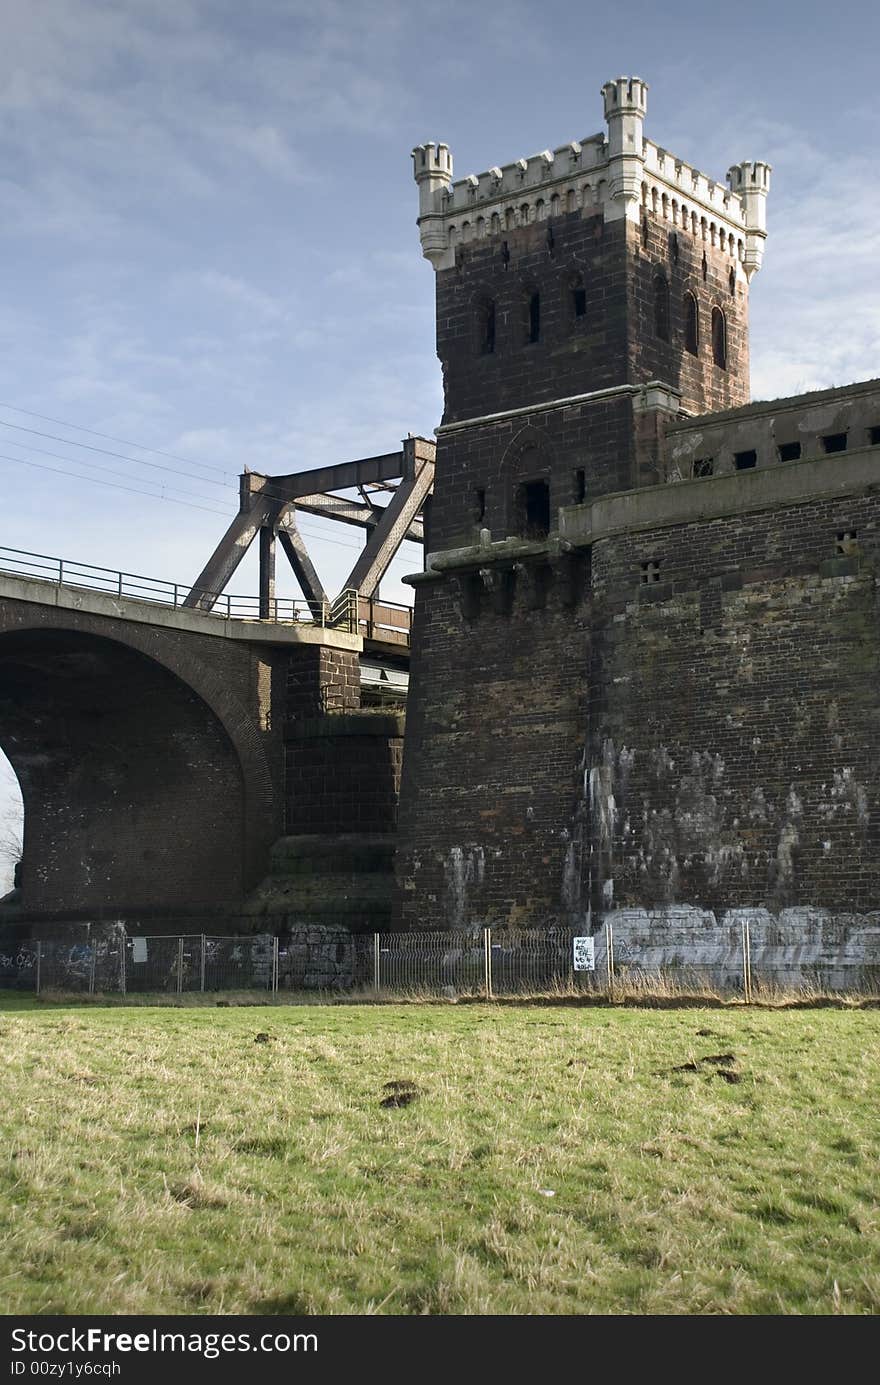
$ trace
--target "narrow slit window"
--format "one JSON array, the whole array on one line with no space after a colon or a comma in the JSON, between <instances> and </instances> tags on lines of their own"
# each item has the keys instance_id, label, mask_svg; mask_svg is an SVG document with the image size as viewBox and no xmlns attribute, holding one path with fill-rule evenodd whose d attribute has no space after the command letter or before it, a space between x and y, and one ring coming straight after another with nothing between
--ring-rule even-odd
<instances>
[{"instance_id":1,"label":"narrow slit window","mask_svg":"<svg viewBox=\"0 0 880 1385\"><path fill-rule=\"evenodd\" d=\"M784 443L779 444L778 449L779 460L782 462L792 461L800 459L802 449L800 441Z\"/></svg>"},{"instance_id":2,"label":"narrow slit window","mask_svg":"<svg viewBox=\"0 0 880 1385\"><path fill-rule=\"evenodd\" d=\"M586 474L584 468L577 468L574 474L574 480L573 493L575 503L583 503L586 498Z\"/></svg>"},{"instance_id":3,"label":"narrow slit window","mask_svg":"<svg viewBox=\"0 0 880 1385\"><path fill-rule=\"evenodd\" d=\"M484 487L475 488L474 495L473 515L475 523L480 523L485 519L486 505L486 491Z\"/></svg>"},{"instance_id":4,"label":"narrow slit window","mask_svg":"<svg viewBox=\"0 0 880 1385\"><path fill-rule=\"evenodd\" d=\"M541 317L540 293L536 292L530 295L528 307L528 342L533 343L540 341Z\"/></svg>"},{"instance_id":5,"label":"narrow slit window","mask_svg":"<svg viewBox=\"0 0 880 1385\"><path fill-rule=\"evenodd\" d=\"M834 453L841 452L847 449L847 433L843 432L824 436L821 440L825 453Z\"/></svg>"},{"instance_id":6,"label":"narrow slit window","mask_svg":"<svg viewBox=\"0 0 880 1385\"><path fill-rule=\"evenodd\" d=\"M734 455L735 469L740 470L751 469L757 467L757 454L756 450L745 450Z\"/></svg>"},{"instance_id":7,"label":"narrow slit window","mask_svg":"<svg viewBox=\"0 0 880 1385\"><path fill-rule=\"evenodd\" d=\"M571 296L572 310L574 318L583 318L586 314L586 290L582 279L578 278L572 283Z\"/></svg>"},{"instance_id":8,"label":"narrow slit window","mask_svg":"<svg viewBox=\"0 0 880 1385\"><path fill-rule=\"evenodd\" d=\"M726 368L727 362L726 323L724 315L720 309L716 307L712 311L711 325L712 329L712 347L714 364L720 368Z\"/></svg>"},{"instance_id":9,"label":"narrow slit window","mask_svg":"<svg viewBox=\"0 0 880 1385\"><path fill-rule=\"evenodd\" d=\"M481 354L494 354L496 343L496 308L493 300L487 300L482 304L480 325L481 331Z\"/></svg>"},{"instance_id":10,"label":"narrow slit window","mask_svg":"<svg viewBox=\"0 0 880 1385\"><path fill-rule=\"evenodd\" d=\"M654 324L655 334L658 339L665 341L669 341L669 290L668 283L664 275L656 274L654 280Z\"/></svg>"},{"instance_id":11,"label":"narrow slit window","mask_svg":"<svg viewBox=\"0 0 880 1385\"><path fill-rule=\"evenodd\" d=\"M697 301L693 293L689 292L685 294L684 308L685 346L689 354L697 355L699 348L699 325Z\"/></svg>"}]
</instances>

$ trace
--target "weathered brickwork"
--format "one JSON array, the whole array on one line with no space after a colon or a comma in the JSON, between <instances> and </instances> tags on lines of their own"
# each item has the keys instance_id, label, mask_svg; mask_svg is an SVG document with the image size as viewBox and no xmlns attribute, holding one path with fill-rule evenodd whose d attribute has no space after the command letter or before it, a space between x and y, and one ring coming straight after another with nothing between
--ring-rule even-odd
<instances>
[{"instance_id":1,"label":"weathered brickwork","mask_svg":"<svg viewBox=\"0 0 880 1385\"><path fill-rule=\"evenodd\" d=\"M286 831L290 834L389 833L395 830L403 743L403 717L391 714L364 712L346 715L330 715L310 721L292 723L288 730L286 745Z\"/></svg>"},{"instance_id":2,"label":"weathered brickwork","mask_svg":"<svg viewBox=\"0 0 880 1385\"><path fill-rule=\"evenodd\" d=\"M880 772L877 707L880 648L877 632L876 578L880 532L877 498L873 495L804 504L778 512L723 519L602 540L593 545L594 623L590 750L594 907L691 901L713 910L752 905L778 910L797 904L857 913L875 908L880 897L880 823L877 794ZM640 583L643 563L658 563L661 581L650 586ZM837 553L842 532L857 534L846 557Z\"/></svg>"},{"instance_id":3,"label":"weathered brickwork","mask_svg":"<svg viewBox=\"0 0 880 1385\"><path fill-rule=\"evenodd\" d=\"M583 820L579 785L583 769L589 637L585 592L571 605L569 579L555 564L549 568L544 606L533 610L531 584L524 573L515 574L510 614L493 611L491 591L474 619L463 616L454 578L419 589L402 798L405 808L398 843L398 870L403 882L400 918L413 926L444 927L485 922L551 920L579 908Z\"/></svg>"},{"instance_id":4,"label":"weathered brickwork","mask_svg":"<svg viewBox=\"0 0 880 1385\"><path fill-rule=\"evenodd\" d=\"M356 652L319 646L305 646L292 653L289 659L287 678L287 716L289 720L318 717L330 713L343 713L359 709L360 703L360 685L358 656Z\"/></svg>"},{"instance_id":5,"label":"weathered brickwork","mask_svg":"<svg viewBox=\"0 0 880 1385\"><path fill-rule=\"evenodd\" d=\"M572 504L583 494L595 495L626 488L632 484L633 414L630 395L535 413L442 435L438 441L438 481L432 509L431 545L435 550L474 544L485 527L495 539L526 532L526 523L519 513L521 488L527 482L546 481L549 489L549 529L555 532L559 507Z\"/></svg>"},{"instance_id":6,"label":"weathered brickwork","mask_svg":"<svg viewBox=\"0 0 880 1385\"><path fill-rule=\"evenodd\" d=\"M681 392L681 407L686 413L698 415L743 405L749 400L748 283L736 271L729 255L700 236L674 227L668 219L645 209L641 229L627 222L629 310L631 329L628 342L628 360L632 381L662 380ZM669 314L668 342L661 339L655 329L656 276L663 275L668 288ZM713 358L712 309L724 313L726 365L717 365ZM685 297L689 292L696 303L696 352L688 349Z\"/></svg>"}]
</instances>

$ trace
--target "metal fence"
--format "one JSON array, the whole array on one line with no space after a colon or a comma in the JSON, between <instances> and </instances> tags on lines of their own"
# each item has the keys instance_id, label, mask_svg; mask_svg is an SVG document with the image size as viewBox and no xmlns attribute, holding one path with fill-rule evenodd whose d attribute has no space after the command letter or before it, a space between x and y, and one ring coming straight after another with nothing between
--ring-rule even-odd
<instances>
[{"instance_id":1,"label":"metal fence","mask_svg":"<svg viewBox=\"0 0 880 1385\"><path fill-rule=\"evenodd\" d=\"M240 937L211 937L204 935L129 937L119 933L88 941L42 940L0 948L0 987L43 993L49 991L95 994L178 993L197 991L247 990L273 991L277 986L278 940L269 934Z\"/></svg>"},{"instance_id":2,"label":"metal fence","mask_svg":"<svg viewBox=\"0 0 880 1385\"><path fill-rule=\"evenodd\" d=\"M781 990L877 992L880 988L880 967L864 956L806 957L797 944L762 930L745 918L728 927L697 934L673 929L665 946L624 924L607 921L594 936L573 928L456 930L443 932L353 933L343 928L312 928L280 937L271 934L224 936L191 933L160 936L128 936L120 929L86 941L53 939L0 945L0 987L40 993L176 994L230 990L275 993L308 989L344 991L368 995L500 996L595 990L619 996L658 993L737 993L747 1000Z\"/></svg>"}]
</instances>

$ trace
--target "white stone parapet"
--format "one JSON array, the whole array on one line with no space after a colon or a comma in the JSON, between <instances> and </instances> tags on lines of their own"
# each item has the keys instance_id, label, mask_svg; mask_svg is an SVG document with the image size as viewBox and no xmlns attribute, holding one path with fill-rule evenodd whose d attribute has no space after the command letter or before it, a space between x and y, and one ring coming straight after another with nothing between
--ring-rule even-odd
<instances>
[{"instance_id":1,"label":"white stone parapet","mask_svg":"<svg viewBox=\"0 0 880 1385\"><path fill-rule=\"evenodd\" d=\"M605 222L653 215L729 254L739 276L749 278L760 266L766 232L766 200L771 166L763 162L737 164L728 172L729 187L697 170L644 137L642 130L647 104L647 84L637 77L620 77L602 87L608 134L600 133L453 181L453 160L447 144L426 143L413 149L414 175L420 189L419 225L423 252L437 270L453 267L458 245L509 233L521 226L573 212L588 216L601 209Z\"/></svg>"}]
</instances>

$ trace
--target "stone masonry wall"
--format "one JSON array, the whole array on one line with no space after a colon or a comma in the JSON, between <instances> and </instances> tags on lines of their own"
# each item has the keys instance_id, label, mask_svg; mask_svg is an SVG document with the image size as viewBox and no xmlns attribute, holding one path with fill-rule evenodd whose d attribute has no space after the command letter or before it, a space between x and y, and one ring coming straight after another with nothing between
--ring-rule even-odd
<instances>
[{"instance_id":1,"label":"stone masonry wall","mask_svg":"<svg viewBox=\"0 0 880 1385\"><path fill-rule=\"evenodd\" d=\"M589 770L592 813L594 904L597 909L687 903L716 910L758 905L774 911L804 905L838 912L875 910L880 894L880 755L876 711L880 656L876 586L880 525L876 495L865 495L609 538L593 545L594 632ZM659 564L659 581L642 585L642 563Z\"/></svg>"},{"instance_id":2,"label":"stone masonry wall","mask_svg":"<svg viewBox=\"0 0 880 1385\"><path fill-rule=\"evenodd\" d=\"M582 786L589 640L584 571L574 580L555 563L549 569L543 604L535 608L535 585L524 571L514 574L508 614L492 608L495 597L487 590L474 617L463 614L457 578L422 585L418 593L397 859L401 890L398 915L403 926L443 928L479 923L568 921L579 910L583 816Z\"/></svg>"}]
</instances>

